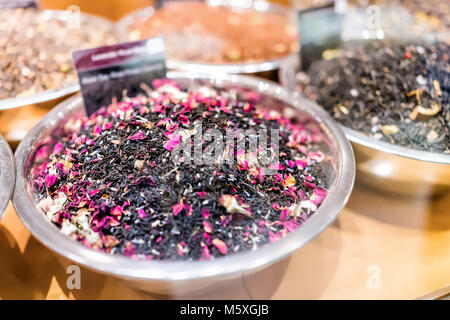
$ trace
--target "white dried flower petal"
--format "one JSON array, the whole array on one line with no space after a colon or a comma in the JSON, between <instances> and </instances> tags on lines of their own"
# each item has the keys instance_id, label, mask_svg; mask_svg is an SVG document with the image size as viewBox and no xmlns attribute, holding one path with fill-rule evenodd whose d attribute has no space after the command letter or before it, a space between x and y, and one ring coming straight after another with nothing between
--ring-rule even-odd
<instances>
[{"instance_id":1,"label":"white dried flower petal","mask_svg":"<svg viewBox=\"0 0 450 320\"><path fill-rule=\"evenodd\" d=\"M220 199L220 204L225 207L226 211L229 213L238 213L246 215L248 217L252 218L252 217L251 213L246 209L250 206L244 204L240 205L236 198L231 195L225 194L227 195L223 195Z\"/></svg>"}]
</instances>

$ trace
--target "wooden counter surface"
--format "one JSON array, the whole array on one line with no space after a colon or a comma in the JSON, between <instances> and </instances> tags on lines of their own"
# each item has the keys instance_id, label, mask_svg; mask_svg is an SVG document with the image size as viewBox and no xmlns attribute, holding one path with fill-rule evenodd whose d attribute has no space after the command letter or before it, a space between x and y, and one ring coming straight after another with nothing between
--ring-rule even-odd
<instances>
[{"instance_id":1,"label":"wooden counter surface","mask_svg":"<svg viewBox=\"0 0 450 320\"><path fill-rule=\"evenodd\" d=\"M162 297L140 292L112 278L81 268L81 290L69 290L66 285L69 275L54 254L34 239L23 225L10 204L0 226L0 299L153 299L157 298L282 299L414 299L450 284L450 193L432 201L422 199L392 198L378 194L357 185L347 206L336 221L319 236L286 260L255 276L245 276L242 281L223 291L203 296L201 291L198 295Z\"/></svg>"}]
</instances>

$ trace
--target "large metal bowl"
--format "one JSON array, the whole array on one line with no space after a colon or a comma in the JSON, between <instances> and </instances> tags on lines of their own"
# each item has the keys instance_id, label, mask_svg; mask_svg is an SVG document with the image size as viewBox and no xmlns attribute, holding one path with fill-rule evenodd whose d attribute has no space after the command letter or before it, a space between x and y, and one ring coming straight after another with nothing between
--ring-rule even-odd
<instances>
[{"instance_id":1,"label":"large metal bowl","mask_svg":"<svg viewBox=\"0 0 450 320\"><path fill-rule=\"evenodd\" d=\"M440 195L450 190L450 154L430 152L412 149L377 140L340 124L346 136L352 143L357 165L357 180L379 192L396 195L409 196L423 196L423 197ZM389 6L380 9L381 23L379 27L368 29L367 24L367 14L366 9L352 9L345 16L341 32L341 36L343 43L347 41L370 41L374 39L382 39L387 37L414 40L419 37L424 41L433 41L437 39L448 40L448 32L437 34L431 31L425 32L426 26L420 25L416 17L403 7L395 6ZM320 54L310 59L312 60L320 59Z\"/></svg>"},{"instance_id":2,"label":"large metal bowl","mask_svg":"<svg viewBox=\"0 0 450 320\"><path fill-rule=\"evenodd\" d=\"M295 70L298 64L299 60L298 52L294 52L282 58L251 63L225 63L221 64L201 63L171 59L169 56L166 62L169 69L177 71L204 73L221 73L251 75L257 76L271 80L278 81L290 89L295 89ZM208 4L214 6L225 6L237 9L245 9L254 10L260 12L268 12L286 15L293 25L297 25L297 20L296 11L290 8L278 5L262 0L237 1L223 0L207 0ZM128 32L130 26L134 21L145 20L153 15L156 9L153 7L146 7L134 11L123 17L116 25L119 39L123 41L129 41Z\"/></svg>"},{"instance_id":3,"label":"large metal bowl","mask_svg":"<svg viewBox=\"0 0 450 320\"><path fill-rule=\"evenodd\" d=\"M0 134L0 218L1 218L11 198L14 189L15 177L15 170L16 172L14 157L12 152L8 144Z\"/></svg>"},{"instance_id":4,"label":"large metal bowl","mask_svg":"<svg viewBox=\"0 0 450 320\"><path fill-rule=\"evenodd\" d=\"M354 130L342 126L346 136L352 143L357 165L357 179L366 185L382 192L396 195L415 196L433 196L442 194L450 190L450 154L437 153L418 150L398 146L372 138Z\"/></svg>"},{"instance_id":5,"label":"large metal bowl","mask_svg":"<svg viewBox=\"0 0 450 320\"><path fill-rule=\"evenodd\" d=\"M85 114L82 99L79 95L71 98L60 104L41 120L36 127L32 129L19 146L16 152L17 166L17 180L13 203L20 218L33 235L47 247L70 260L94 270L126 280L128 284L147 291L165 294L178 294L206 287L214 283L229 283L225 281L241 277L243 272L252 273L267 267L292 253L322 232L337 216L348 200L354 183L355 167L354 158L350 144L343 133L327 113L315 104L294 95L276 84L255 78L236 75L207 75L180 73L169 73L169 77L191 87L201 84L212 84L219 87L249 89L262 95L263 103L271 109L288 112L299 119L312 119L319 127L323 135L322 150L328 158L325 170L326 179L329 186L329 193L316 213L301 227L276 243L267 244L256 250L238 253L208 261L138 261L117 255L111 255L93 250L62 234L56 226L50 222L38 205L30 184L34 169L39 170L38 164L49 158L45 154L45 148L51 151L59 136L60 129L70 119L76 119Z\"/></svg>"}]
</instances>

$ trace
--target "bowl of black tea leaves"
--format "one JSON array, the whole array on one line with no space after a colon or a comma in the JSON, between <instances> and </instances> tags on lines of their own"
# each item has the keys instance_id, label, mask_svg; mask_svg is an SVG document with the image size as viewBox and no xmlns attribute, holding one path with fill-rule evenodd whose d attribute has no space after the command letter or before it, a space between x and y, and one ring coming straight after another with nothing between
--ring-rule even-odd
<instances>
[{"instance_id":1,"label":"bowl of black tea leaves","mask_svg":"<svg viewBox=\"0 0 450 320\"><path fill-rule=\"evenodd\" d=\"M226 75L217 76L170 73L168 78L141 84L142 92L136 96L116 99L87 117L80 95L66 100L49 113L25 138L17 150L18 175L14 203L19 216L37 239L64 257L95 270L124 279L144 290L168 294L195 290L241 277L243 271L251 273L273 264L302 246L326 228L343 208L351 192L354 178L354 157L348 140L329 115L314 104L272 83L250 77Z\"/></svg>"},{"instance_id":2,"label":"bowl of black tea leaves","mask_svg":"<svg viewBox=\"0 0 450 320\"><path fill-rule=\"evenodd\" d=\"M352 37L344 37L339 45L324 51L304 70L297 74L297 91L307 98L316 102L326 110L342 127L346 135L352 142L357 163L358 179L378 189L392 194L417 195L425 196L446 193L450 188L450 84L449 39L444 35L426 34L422 36L414 36L410 34L400 37L393 27L386 26L377 30L353 30ZM359 39L353 35L360 34L368 39Z\"/></svg>"}]
</instances>

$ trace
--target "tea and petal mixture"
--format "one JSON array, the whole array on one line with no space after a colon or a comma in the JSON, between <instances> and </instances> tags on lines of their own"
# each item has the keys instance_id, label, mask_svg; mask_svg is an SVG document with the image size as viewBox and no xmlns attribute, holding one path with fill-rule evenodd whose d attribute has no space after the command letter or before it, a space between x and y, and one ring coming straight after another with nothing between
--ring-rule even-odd
<instances>
[{"instance_id":1,"label":"tea and petal mixture","mask_svg":"<svg viewBox=\"0 0 450 320\"><path fill-rule=\"evenodd\" d=\"M444 153L450 153L450 80L449 45L441 41L430 45L405 43L397 40L377 40L364 43L358 42L349 42L342 49L325 51L323 55L324 59L313 63L307 72L298 74L298 90L324 107L334 118L345 126L364 133L376 139L415 149Z\"/></svg>"},{"instance_id":2,"label":"tea and petal mixture","mask_svg":"<svg viewBox=\"0 0 450 320\"><path fill-rule=\"evenodd\" d=\"M64 17L64 12L40 11L33 9L18 9L8 10L0 10L0 99L25 97L48 90L58 90L65 86L78 83L77 75L72 63L71 51L115 43L116 37L110 25L93 19L86 15L81 15L80 26L70 24L70 19Z\"/></svg>"},{"instance_id":3,"label":"tea and petal mixture","mask_svg":"<svg viewBox=\"0 0 450 320\"><path fill-rule=\"evenodd\" d=\"M258 109L257 95L253 92L238 92L233 89L222 89L203 86L187 89L170 80L153 80L152 88L146 87L147 94L113 103L87 118L66 123L66 135L55 145L49 158L33 181L39 204L49 219L65 234L92 248L111 254L119 254L140 259L172 260L176 259L197 260L209 259L235 252L255 249L266 243L276 241L297 228L316 212L328 193L323 166L331 161L320 149L324 133L312 120L297 122L289 119L276 112ZM229 156L235 160L230 163L186 161L187 157L171 158L172 152L181 146L197 147L206 152L210 142L204 137L194 144L192 138L200 121L204 133L214 129L220 131L225 136L230 131L238 140L249 142L247 136L241 134L240 129L279 130L279 156L267 168L259 166L257 153L239 149L239 142L231 148L223 148L223 159Z\"/></svg>"}]
</instances>

